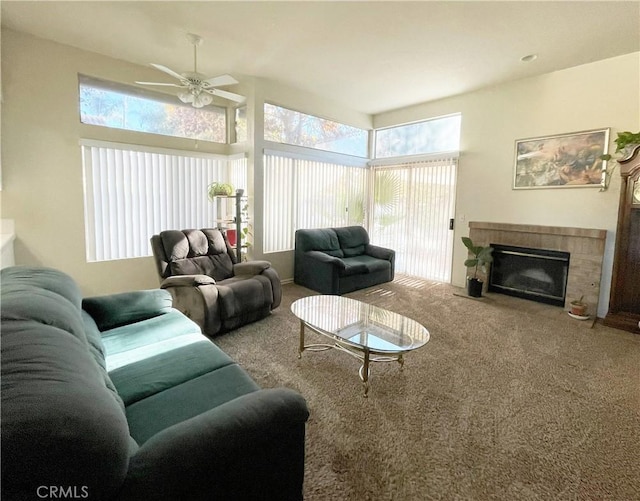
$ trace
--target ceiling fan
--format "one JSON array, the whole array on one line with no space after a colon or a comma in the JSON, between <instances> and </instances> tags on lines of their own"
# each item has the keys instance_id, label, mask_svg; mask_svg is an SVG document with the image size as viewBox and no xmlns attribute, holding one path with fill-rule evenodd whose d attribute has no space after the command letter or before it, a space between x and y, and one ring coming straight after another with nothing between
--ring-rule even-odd
<instances>
[{"instance_id":1,"label":"ceiling fan","mask_svg":"<svg viewBox=\"0 0 640 501\"><path fill-rule=\"evenodd\" d=\"M182 89L177 96L183 103L189 103L196 108L201 108L211 103L213 99L213 95L239 103L245 102L245 96L217 88L239 83L236 79L227 74L215 77L208 78L197 71L197 47L201 45L203 41L202 37L196 34L188 33L186 36L188 40L194 47L194 71L180 74L163 65L151 63L152 66L179 80L180 84L172 83L148 82L136 81L137 84L171 87Z\"/></svg>"}]
</instances>

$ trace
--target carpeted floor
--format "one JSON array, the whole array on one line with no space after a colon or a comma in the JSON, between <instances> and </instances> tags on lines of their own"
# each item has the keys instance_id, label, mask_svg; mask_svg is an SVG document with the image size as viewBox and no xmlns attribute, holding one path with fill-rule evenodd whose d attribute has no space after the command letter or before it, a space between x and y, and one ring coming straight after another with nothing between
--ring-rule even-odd
<instances>
[{"instance_id":1,"label":"carpeted floor","mask_svg":"<svg viewBox=\"0 0 640 501\"><path fill-rule=\"evenodd\" d=\"M347 295L418 320L430 330L431 342L406 356L404 371L395 362L372 365L369 398L363 398L357 360L336 350L304 353L300 361L297 357L299 323L290 310L291 302L315 292L292 284L285 285L283 303L269 318L216 338L215 342L246 369L262 387L286 386L298 390L307 400L311 413L307 428L305 483L306 501L325 500L605 500L628 501L640 499L640 336L571 318L558 308L496 294L477 300L459 296L462 291L452 286L400 277L393 282ZM308 334L308 342L318 335Z\"/></svg>"}]
</instances>

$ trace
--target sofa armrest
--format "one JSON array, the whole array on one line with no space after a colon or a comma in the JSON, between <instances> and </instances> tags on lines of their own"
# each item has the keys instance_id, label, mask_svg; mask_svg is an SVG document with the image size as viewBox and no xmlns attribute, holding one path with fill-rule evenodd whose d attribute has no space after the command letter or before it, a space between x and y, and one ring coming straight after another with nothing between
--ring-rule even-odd
<instances>
[{"instance_id":1,"label":"sofa armrest","mask_svg":"<svg viewBox=\"0 0 640 501\"><path fill-rule=\"evenodd\" d=\"M392 261L395 256L395 251L391 249L386 248L370 244L365 245L365 254L369 255L376 258L381 259Z\"/></svg>"},{"instance_id":2,"label":"sofa armrest","mask_svg":"<svg viewBox=\"0 0 640 501\"><path fill-rule=\"evenodd\" d=\"M148 440L131 458L127 475L119 500L144 500L188 499L194 501L216 499L274 499L285 500L302 499L302 487L304 472L304 445L305 423L309 414L304 398L292 390L281 388L260 390L242 396L165 430Z\"/></svg>"},{"instance_id":3,"label":"sofa armrest","mask_svg":"<svg viewBox=\"0 0 640 501\"><path fill-rule=\"evenodd\" d=\"M321 263L330 264L340 269L345 269L346 265L344 261L341 258L332 256L320 251L307 251L304 255L309 258L317 261Z\"/></svg>"},{"instance_id":4,"label":"sofa armrest","mask_svg":"<svg viewBox=\"0 0 640 501\"><path fill-rule=\"evenodd\" d=\"M169 312L172 308L172 297L167 291L159 289L153 289L84 298L82 302L82 307L94 320L101 332L107 330L124 325L158 316Z\"/></svg>"},{"instance_id":5,"label":"sofa armrest","mask_svg":"<svg viewBox=\"0 0 640 501\"><path fill-rule=\"evenodd\" d=\"M203 285L215 284L216 282L213 278L206 275L175 275L162 280L161 289L166 289L170 287L193 287Z\"/></svg>"},{"instance_id":6,"label":"sofa armrest","mask_svg":"<svg viewBox=\"0 0 640 501\"><path fill-rule=\"evenodd\" d=\"M260 260L254 260L235 264L233 267L234 275L257 275L261 274L264 270L270 268L272 264L268 261Z\"/></svg>"}]
</instances>

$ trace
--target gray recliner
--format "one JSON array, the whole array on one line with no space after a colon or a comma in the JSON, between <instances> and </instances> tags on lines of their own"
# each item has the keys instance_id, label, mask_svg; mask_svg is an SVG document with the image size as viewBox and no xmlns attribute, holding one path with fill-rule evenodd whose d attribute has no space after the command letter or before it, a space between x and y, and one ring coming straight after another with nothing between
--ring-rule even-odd
<instances>
[{"instance_id":1,"label":"gray recliner","mask_svg":"<svg viewBox=\"0 0 640 501\"><path fill-rule=\"evenodd\" d=\"M162 289L168 289L173 298L173 306L199 324L204 333L211 336L218 333L228 331L268 316L281 302L282 290L278 274L268 261L258 260L238 263L234 252L223 233L219 229L185 230L167 230L151 237L151 244Z\"/></svg>"}]
</instances>

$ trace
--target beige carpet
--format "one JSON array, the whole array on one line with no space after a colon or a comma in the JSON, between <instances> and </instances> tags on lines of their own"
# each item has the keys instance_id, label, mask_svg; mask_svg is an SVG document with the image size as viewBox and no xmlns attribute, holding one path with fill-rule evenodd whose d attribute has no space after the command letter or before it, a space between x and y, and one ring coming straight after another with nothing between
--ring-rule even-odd
<instances>
[{"instance_id":1,"label":"beige carpet","mask_svg":"<svg viewBox=\"0 0 640 501\"><path fill-rule=\"evenodd\" d=\"M559 308L496 294L477 300L458 296L461 290L451 286L399 277L394 282L347 295L405 315L423 323L432 333L429 344L407 355L403 372L396 363L380 363L372 365L369 398L363 398L357 360L336 350L304 353L300 361L297 357L299 323L290 311L292 301L315 292L292 284L285 285L283 303L269 318L216 338L215 342L235 359L264 387L285 386L298 390L307 400L311 413L307 428L305 487L305 500L609 500L640 500L640 336L572 319Z\"/></svg>"}]
</instances>

